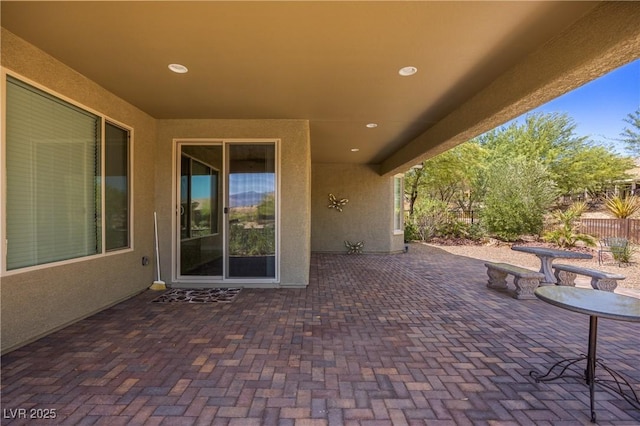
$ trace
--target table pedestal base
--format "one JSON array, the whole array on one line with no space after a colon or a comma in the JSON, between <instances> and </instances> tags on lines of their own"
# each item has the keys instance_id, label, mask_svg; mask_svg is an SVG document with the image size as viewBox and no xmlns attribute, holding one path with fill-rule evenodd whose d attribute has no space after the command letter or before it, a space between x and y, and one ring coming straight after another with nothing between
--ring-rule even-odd
<instances>
[{"instance_id":1,"label":"table pedestal base","mask_svg":"<svg viewBox=\"0 0 640 426\"><path fill-rule=\"evenodd\" d=\"M596 356L598 318L601 317L615 320L640 322L640 301L635 298L608 292L581 289L569 286L555 286L553 287L540 287L535 290L535 296L547 303L572 311L589 315L588 353L578 358L566 359L556 363L545 373L541 374L536 371L531 371L530 375L538 382L550 381L565 377L576 377L589 386L591 421L596 422L595 402L594 397L596 383L619 395L636 409L640 409L640 400L633 386L622 375L607 367ZM602 370L601 377L596 377L596 366ZM586 360L586 369L578 364Z\"/></svg>"},{"instance_id":2,"label":"table pedestal base","mask_svg":"<svg viewBox=\"0 0 640 426\"><path fill-rule=\"evenodd\" d=\"M574 378L584 381L589 386L590 394L591 422L595 422L596 418L594 402L595 383L620 396L628 402L635 408L640 409L640 399L632 386L624 376L614 370L609 368L599 360L596 360L594 365L606 372L605 378L595 377L595 367L592 374L589 374L589 360L587 355L583 355L579 357L561 360L549 368L546 373L542 374L535 370L530 372L530 376L534 378L536 383L553 381L562 378ZM579 368L577 364L586 361L587 365L585 369Z\"/></svg>"},{"instance_id":3,"label":"table pedestal base","mask_svg":"<svg viewBox=\"0 0 640 426\"><path fill-rule=\"evenodd\" d=\"M636 408L640 409L640 399L631 385L622 375L607 367L596 357L597 333L598 318L594 315L590 315L589 331L588 354L577 358L562 360L553 365L545 374L541 374L536 371L531 371L530 376L534 378L537 383L551 381L561 378L577 378L583 380L589 386L590 394L591 423L596 421L594 396L596 383L621 396ZM596 378L596 365L600 367L609 374L610 378L604 379ZM586 359L586 367L583 371L576 368L576 364ZM552 375L553 370L560 371Z\"/></svg>"},{"instance_id":4,"label":"table pedestal base","mask_svg":"<svg viewBox=\"0 0 640 426\"><path fill-rule=\"evenodd\" d=\"M602 378L598 377L593 380L588 379L587 369L580 370L576 364L582 361L587 361L587 355L580 356L582 357L565 359L556 363L543 374L537 371L532 371L528 374L535 379L536 383L546 382L550 382L554 380L570 378L584 380L585 384L589 387L589 394L591 401L591 422L595 424L596 418L594 403L595 383L622 397L626 401L634 407L640 410L640 399L630 383L626 378L616 371L611 369L605 365L599 360L595 361L597 366L608 373L607 378Z\"/></svg>"},{"instance_id":5,"label":"table pedestal base","mask_svg":"<svg viewBox=\"0 0 640 426\"><path fill-rule=\"evenodd\" d=\"M556 280L552 268L552 263L554 258L548 256L544 256L540 255L539 257L541 261L541 267L539 272L543 273L546 279L539 285L552 285L556 284Z\"/></svg>"}]
</instances>

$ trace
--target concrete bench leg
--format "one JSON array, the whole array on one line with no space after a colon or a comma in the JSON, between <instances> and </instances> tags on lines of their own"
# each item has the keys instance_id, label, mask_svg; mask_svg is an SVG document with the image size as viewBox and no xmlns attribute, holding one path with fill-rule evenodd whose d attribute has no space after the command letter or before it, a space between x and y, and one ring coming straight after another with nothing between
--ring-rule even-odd
<instances>
[{"instance_id":1,"label":"concrete bench leg","mask_svg":"<svg viewBox=\"0 0 640 426\"><path fill-rule=\"evenodd\" d=\"M512 295L517 299L536 299L534 292L536 288L540 285L540 280L536 279L528 278L524 278L514 277L514 284L516 288Z\"/></svg>"},{"instance_id":2,"label":"concrete bench leg","mask_svg":"<svg viewBox=\"0 0 640 426\"><path fill-rule=\"evenodd\" d=\"M505 272L490 268L487 268L487 274L489 278L487 285L487 287L498 290L502 291L506 291L508 288L506 278L508 274Z\"/></svg>"},{"instance_id":3,"label":"concrete bench leg","mask_svg":"<svg viewBox=\"0 0 640 426\"><path fill-rule=\"evenodd\" d=\"M617 286L617 280L592 278L591 283L592 288L599 290L611 292L613 292Z\"/></svg>"},{"instance_id":4,"label":"concrete bench leg","mask_svg":"<svg viewBox=\"0 0 640 426\"><path fill-rule=\"evenodd\" d=\"M575 286L575 281L577 274L570 272L559 270L555 270L554 274L557 280L558 285L569 286Z\"/></svg>"}]
</instances>

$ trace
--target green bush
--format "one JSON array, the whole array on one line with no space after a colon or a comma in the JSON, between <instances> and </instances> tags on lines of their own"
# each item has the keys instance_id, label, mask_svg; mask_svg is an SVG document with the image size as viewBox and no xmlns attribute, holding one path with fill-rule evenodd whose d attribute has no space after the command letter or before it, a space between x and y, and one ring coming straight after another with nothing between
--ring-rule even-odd
<instances>
[{"instance_id":1,"label":"green bush","mask_svg":"<svg viewBox=\"0 0 640 426\"><path fill-rule=\"evenodd\" d=\"M479 224L478 223L474 223L469 225L468 232L468 238L469 238L475 241L478 241L486 237L486 232L483 227Z\"/></svg>"},{"instance_id":2,"label":"green bush","mask_svg":"<svg viewBox=\"0 0 640 426\"><path fill-rule=\"evenodd\" d=\"M271 255L275 254L275 228L272 226L265 226L261 228L246 228L241 224L235 224L231 226L229 237L229 251L231 255L258 256Z\"/></svg>"},{"instance_id":3,"label":"green bush","mask_svg":"<svg viewBox=\"0 0 640 426\"><path fill-rule=\"evenodd\" d=\"M414 207L414 214L410 219L415 227L419 240L427 240L432 237L438 235L438 229L451 221L452 217L449 211L447 203L437 200L429 198L423 198L418 201Z\"/></svg>"},{"instance_id":4,"label":"green bush","mask_svg":"<svg viewBox=\"0 0 640 426\"><path fill-rule=\"evenodd\" d=\"M423 198L415 205L414 214L406 220L405 225L404 237L406 242L418 240L427 240L433 237L454 238L466 238L474 240L481 240L486 234L483 228L478 223L470 224L456 219L454 214L452 214L447 203L430 198Z\"/></svg>"},{"instance_id":5,"label":"green bush","mask_svg":"<svg viewBox=\"0 0 640 426\"><path fill-rule=\"evenodd\" d=\"M436 235L441 237L448 238L462 238L477 239L477 234L479 227L457 220L453 220L438 227Z\"/></svg>"},{"instance_id":6,"label":"green bush","mask_svg":"<svg viewBox=\"0 0 640 426\"><path fill-rule=\"evenodd\" d=\"M596 242L592 236L585 234L579 232L580 224L579 220L581 216L587 209L587 204L584 202L576 202L569 207L566 211L556 210L553 214L553 219L555 222L555 229L546 233L543 238L547 241L551 242L562 248L567 248L574 247L577 241L581 241L590 246L595 246Z\"/></svg>"},{"instance_id":7,"label":"green bush","mask_svg":"<svg viewBox=\"0 0 640 426\"><path fill-rule=\"evenodd\" d=\"M620 263L629 264L635 251L631 244L627 244L623 247L621 247L617 250L612 250L612 253L614 260Z\"/></svg>"},{"instance_id":8,"label":"green bush","mask_svg":"<svg viewBox=\"0 0 640 426\"><path fill-rule=\"evenodd\" d=\"M468 235L468 227L466 223L456 220L454 220L449 222L442 224L437 227L436 234L438 236L446 238L466 238Z\"/></svg>"},{"instance_id":9,"label":"green bush","mask_svg":"<svg viewBox=\"0 0 640 426\"><path fill-rule=\"evenodd\" d=\"M404 230L404 242L407 243L413 241L420 240L421 238L417 225L410 220L405 221Z\"/></svg>"},{"instance_id":10,"label":"green bush","mask_svg":"<svg viewBox=\"0 0 640 426\"><path fill-rule=\"evenodd\" d=\"M544 213L554 201L556 196L555 186L546 168L538 162L521 157L496 160L490 165L487 171L487 188L484 207L482 211L481 219L484 226L490 234L507 241L514 241L523 235L540 235L543 229L544 220Z\"/></svg>"}]
</instances>

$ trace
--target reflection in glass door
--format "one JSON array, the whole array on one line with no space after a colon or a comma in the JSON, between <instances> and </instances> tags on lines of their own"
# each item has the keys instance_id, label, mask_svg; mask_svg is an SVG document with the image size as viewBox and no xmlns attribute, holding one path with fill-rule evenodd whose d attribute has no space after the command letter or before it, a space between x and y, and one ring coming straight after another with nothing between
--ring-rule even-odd
<instances>
[{"instance_id":1,"label":"reflection in glass door","mask_svg":"<svg viewBox=\"0 0 640 426\"><path fill-rule=\"evenodd\" d=\"M221 213L222 209L220 170L222 163L222 146L186 145L181 148L179 197L180 201L179 222L180 227L179 268L180 276L195 276L206 277L223 275L223 239L220 231L222 223Z\"/></svg>"},{"instance_id":2,"label":"reflection in glass door","mask_svg":"<svg viewBox=\"0 0 640 426\"><path fill-rule=\"evenodd\" d=\"M227 232L227 278L276 278L276 177L275 144L271 143L235 143L227 145L227 178L228 197Z\"/></svg>"}]
</instances>

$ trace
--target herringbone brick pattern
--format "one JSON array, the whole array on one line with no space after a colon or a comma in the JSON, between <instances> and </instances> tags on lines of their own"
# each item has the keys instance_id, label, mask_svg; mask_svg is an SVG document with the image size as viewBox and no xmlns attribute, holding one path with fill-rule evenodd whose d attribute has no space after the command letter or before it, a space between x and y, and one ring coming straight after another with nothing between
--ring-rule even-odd
<instances>
[{"instance_id":1,"label":"herringbone brick pattern","mask_svg":"<svg viewBox=\"0 0 640 426\"><path fill-rule=\"evenodd\" d=\"M312 255L311 282L307 289L244 289L232 304L150 304L157 293L147 292L2 357L2 424L131 425L530 425L589 425L588 388L570 379L537 385L528 375L532 369L543 370L557 360L586 352L588 316L562 310L537 300L519 301L486 288L486 271L481 261L455 256L427 246L413 245L406 255ZM640 324L600 320L598 354L605 362L626 375L640 393ZM601 389L596 394L598 424L640 425L640 411ZM55 420L15 419L15 409L55 409Z\"/></svg>"}]
</instances>

